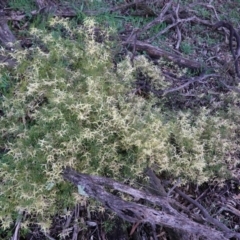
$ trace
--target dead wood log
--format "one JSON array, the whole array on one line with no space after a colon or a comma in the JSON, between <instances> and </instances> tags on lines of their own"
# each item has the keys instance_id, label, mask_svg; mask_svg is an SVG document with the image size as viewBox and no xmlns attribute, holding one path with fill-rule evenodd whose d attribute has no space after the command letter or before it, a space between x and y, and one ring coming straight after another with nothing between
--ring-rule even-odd
<instances>
[{"instance_id":1,"label":"dead wood log","mask_svg":"<svg viewBox=\"0 0 240 240\"><path fill-rule=\"evenodd\" d=\"M160 180L155 174L151 168L147 168L145 171L145 173L149 178L149 182L150 188L149 186L149 191L158 196L166 197L168 196L170 192L168 194L165 190ZM171 240L177 240L175 239L181 240L185 240L194 239L194 235L186 231L179 230L179 229L164 227L164 229L167 233L168 238Z\"/></svg>"},{"instance_id":2,"label":"dead wood log","mask_svg":"<svg viewBox=\"0 0 240 240\"><path fill-rule=\"evenodd\" d=\"M107 178L92 176L85 174L80 174L69 168L66 168L63 172L63 177L75 185L83 188L86 195L95 199L100 202L107 208L115 212L121 218L132 223L140 222L145 223L149 223L154 226L158 224L169 228L173 228L177 230L185 231L196 236L195 240L202 236L206 239L225 240L232 236L232 233L224 233L203 225L194 222L183 215L173 210L169 213L163 208L168 205L168 209L171 209L168 203L168 197L157 197L148 193L135 189ZM127 193L137 199L141 198L147 201L150 201L158 199L158 205L163 205L162 211L158 211L140 204L125 201L118 197L108 192L104 188L105 185L119 191Z\"/></svg>"},{"instance_id":3,"label":"dead wood log","mask_svg":"<svg viewBox=\"0 0 240 240\"><path fill-rule=\"evenodd\" d=\"M145 51L150 57L160 59L158 58L163 58L173 62L174 63L180 66L189 68L195 71L202 72L207 70L208 71L212 72L212 69L209 69L204 63L200 63L195 61L194 60L185 58L179 55L168 52L160 48L152 46L151 44L140 41L125 41L123 44L132 48L134 48L134 46L137 51Z\"/></svg>"}]
</instances>

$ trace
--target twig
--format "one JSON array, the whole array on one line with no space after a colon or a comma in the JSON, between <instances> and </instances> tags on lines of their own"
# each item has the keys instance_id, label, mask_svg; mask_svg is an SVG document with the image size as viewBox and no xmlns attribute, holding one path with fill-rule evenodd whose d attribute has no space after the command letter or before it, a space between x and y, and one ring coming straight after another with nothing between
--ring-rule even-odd
<instances>
[{"instance_id":1,"label":"twig","mask_svg":"<svg viewBox=\"0 0 240 240\"><path fill-rule=\"evenodd\" d=\"M163 8L161 12L158 17L153 20L153 21L149 23L144 27L143 28L140 33L145 32L154 26L165 21L168 17L169 19L169 16L164 16L171 6L173 2L173 0L170 0Z\"/></svg>"},{"instance_id":2,"label":"twig","mask_svg":"<svg viewBox=\"0 0 240 240\"><path fill-rule=\"evenodd\" d=\"M79 213L79 204L76 204L74 211L74 216L75 214L74 220L73 233L72 240L77 240L78 238L78 234L80 230L79 227L78 223Z\"/></svg>"},{"instance_id":3,"label":"twig","mask_svg":"<svg viewBox=\"0 0 240 240\"><path fill-rule=\"evenodd\" d=\"M149 39L150 42L154 41L156 38L165 33L170 29L173 27L177 26L179 23L192 21L196 19L196 17L194 16L192 17L190 17L186 19L179 19L174 23L171 24L163 30L161 31L157 34Z\"/></svg>"},{"instance_id":4,"label":"twig","mask_svg":"<svg viewBox=\"0 0 240 240\"><path fill-rule=\"evenodd\" d=\"M171 194L178 185L179 185L181 181L180 177L178 180L174 185L168 192L167 197L169 198Z\"/></svg>"},{"instance_id":5,"label":"twig","mask_svg":"<svg viewBox=\"0 0 240 240\"><path fill-rule=\"evenodd\" d=\"M232 25L231 23L223 21L220 21L213 25L213 30L220 28L218 27L223 27L228 29L230 31L229 42L229 47L233 57L235 68L236 75L240 78L239 66L238 65L238 60L240 56L240 37L238 33ZM235 37L237 44L236 50L234 52L233 45L233 37Z\"/></svg>"},{"instance_id":6,"label":"twig","mask_svg":"<svg viewBox=\"0 0 240 240\"><path fill-rule=\"evenodd\" d=\"M134 223L132 227L129 235L132 236L133 234L137 228L142 222L143 221L139 221L135 223Z\"/></svg>"},{"instance_id":7,"label":"twig","mask_svg":"<svg viewBox=\"0 0 240 240\"><path fill-rule=\"evenodd\" d=\"M217 20L220 21L220 19L217 13L215 8L211 3L211 2L208 4L200 2L201 3L195 3L190 5L191 7L194 6L198 5L203 6L207 8L208 8L212 9L214 13Z\"/></svg>"},{"instance_id":8,"label":"twig","mask_svg":"<svg viewBox=\"0 0 240 240\"><path fill-rule=\"evenodd\" d=\"M170 0L163 8L159 16L159 18L163 18L163 17L172 5L173 1L174 0Z\"/></svg>"},{"instance_id":9,"label":"twig","mask_svg":"<svg viewBox=\"0 0 240 240\"><path fill-rule=\"evenodd\" d=\"M127 40L129 42L133 42L133 48L132 55L130 60L133 66L134 62L133 62L136 52L136 45L138 32L141 31L137 28L136 28L134 29L133 29L130 35Z\"/></svg>"},{"instance_id":10,"label":"twig","mask_svg":"<svg viewBox=\"0 0 240 240\"><path fill-rule=\"evenodd\" d=\"M220 81L224 86L230 90L234 91L238 93L240 93L240 89L236 87L230 86L225 83L222 81Z\"/></svg>"},{"instance_id":11,"label":"twig","mask_svg":"<svg viewBox=\"0 0 240 240\"><path fill-rule=\"evenodd\" d=\"M16 226L13 237L10 239L14 240L18 240L18 233L21 225L20 221Z\"/></svg>"},{"instance_id":12,"label":"twig","mask_svg":"<svg viewBox=\"0 0 240 240\"><path fill-rule=\"evenodd\" d=\"M19 238L19 231L21 226L21 222L25 220L26 214L24 211L19 211L17 221L16 219L15 228L16 226L13 237L12 236L11 240L18 240Z\"/></svg>"},{"instance_id":13,"label":"twig","mask_svg":"<svg viewBox=\"0 0 240 240\"><path fill-rule=\"evenodd\" d=\"M74 211L72 211L72 213L68 216L65 224L63 228L63 231L68 228L69 228L69 226L71 222L73 215L74 215Z\"/></svg>"},{"instance_id":14,"label":"twig","mask_svg":"<svg viewBox=\"0 0 240 240\"><path fill-rule=\"evenodd\" d=\"M176 49L178 50L180 46L181 42L182 36L179 26L178 25L176 26L178 39L175 49ZM177 21L179 20L179 9L180 7L179 0L178 0L176 10L175 8L175 13Z\"/></svg>"},{"instance_id":15,"label":"twig","mask_svg":"<svg viewBox=\"0 0 240 240\"><path fill-rule=\"evenodd\" d=\"M170 192L166 193L165 190L164 191L165 193L166 194L162 195L162 192L159 187L160 186L164 189L161 183L160 180L155 174L152 170L151 168L147 168L145 171L149 177L151 187L149 190L154 193L160 196L165 196L171 201L171 205L176 209L179 209L185 213L189 216L190 216L194 219L197 219L198 222L202 221L203 223L203 219L199 216L195 214L192 214L189 209L184 206L178 202L170 198L169 198L172 191L176 188L180 181L180 178L178 181L169 191Z\"/></svg>"},{"instance_id":16,"label":"twig","mask_svg":"<svg viewBox=\"0 0 240 240\"><path fill-rule=\"evenodd\" d=\"M212 77L219 77L219 75L217 74L210 74L206 75L203 75L198 77L192 78L190 78L190 80L184 84L178 87L168 89L164 90L163 95L163 96L169 93L181 90L182 89L195 82L201 82L207 78Z\"/></svg>"},{"instance_id":17,"label":"twig","mask_svg":"<svg viewBox=\"0 0 240 240\"><path fill-rule=\"evenodd\" d=\"M175 49L179 50L180 45L182 40L182 37L181 32L179 26L176 26L178 39L177 43L175 47Z\"/></svg>"},{"instance_id":18,"label":"twig","mask_svg":"<svg viewBox=\"0 0 240 240\"><path fill-rule=\"evenodd\" d=\"M208 222L216 226L220 229L225 232L231 232L231 231L227 226L220 222L216 219L209 215L208 211L199 203L191 198L180 190L181 189L175 188L175 192L176 192L182 197L187 200L194 205L199 208L201 212L206 220ZM240 234L236 234L239 235L240 238Z\"/></svg>"},{"instance_id":19,"label":"twig","mask_svg":"<svg viewBox=\"0 0 240 240\"><path fill-rule=\"evenodd\" d=\"M239 217L240 217L240 211L231 206L227 205L229 206L225 206L221 208L218 212L219 213L221 213L223 211L227 211L232 213Z\"/></svg>"}]
</instances>

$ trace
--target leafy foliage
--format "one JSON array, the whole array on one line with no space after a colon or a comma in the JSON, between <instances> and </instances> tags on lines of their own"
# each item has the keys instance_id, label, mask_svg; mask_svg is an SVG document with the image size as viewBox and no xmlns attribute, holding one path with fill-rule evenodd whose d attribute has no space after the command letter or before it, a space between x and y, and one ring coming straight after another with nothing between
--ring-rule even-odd
<instances>
[{"instance_id":1,"label":"leafy foliage","mask_svg":"<svg viewBox=\"0 0 240 240\"><path fill-rule=\"evenodd\" d=\"M162 107L163 99L159 100L150 94L147 98L137 94L134 88L134 83L139 72L148 77L156 89L164 89L167 85L159 69L142 56L135 58L133 67L128 56L115 67L112 61L113 57L111 49L114 43L109 40L114 33L112 29L105 30L100 28L92 19L87 18L82 27L73 27L66 21L55 18L51 20L47 30L32 29L31 33L37 40L43 43L39 46L34 46L29 50L22 50L14 53L14 57L18 60L18 67L10 74L18 82L3 99L2 108L4 114L0 121L1 136L0 143L8 152L2 156L0 168L0 177L1 181L0 190L0 219L3 223L3 227L7 228L20 212L34 213L37 221L44 230L48 229L51 215L78 201L83 201L68 183L64 182L61 175L62 169L68 165L80 172L102 175L123 179L140 177L145 167L154 165L157 172L165 171L170 173L175 177L180 177L185 181L191 180L201 183L213 177L225 176L226 172L224 165L226 158L226 154L236 147L230 142L235 136L235 128L229 121L216 114L213 117L208 109L199 109L199 113L196 117L190 113L172 112Z\"/></svg>"}]
</instances>

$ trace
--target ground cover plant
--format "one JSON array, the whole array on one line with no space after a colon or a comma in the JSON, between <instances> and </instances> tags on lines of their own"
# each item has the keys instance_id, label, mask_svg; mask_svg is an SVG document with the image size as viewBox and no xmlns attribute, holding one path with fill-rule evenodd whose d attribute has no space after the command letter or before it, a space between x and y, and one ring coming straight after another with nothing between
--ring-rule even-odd
<instances>
[{"instance_id":1,"label":"ground cover plant","mask_svg":"<svg viewBox=\"0 0 240 240\"><path fill-rule=\"evenodd\" d=\"M1 148L0 179L1 203L0 214L1 228L8 231L23 216L21 223L23 230L37 224L46 235L51 226L52 218L57 214L67 217L71 208L76 204L86 204L84 186L79 186L78 191L63 179L62 172L66 167L70 167L81 173L109 177L120 181L147 182L144 172L147 167L154 168L155 173L171 179L172 183L201 185L214 179L218 184L224 181L238 176L235 170L239 163L238 128L239 118L238 85L226 83L215 84L219 78L214 79L216 74L209 74L210 81L205 82L199 70L191 71L162 59L152 61L146 52L135 54L140 46L135 38L137 34L131 25L146 26L148 22L136 20L136 24L129 15L125 18L130 22L130 34L127 38L117 34L116 29L123 31L119 23L115 22L116 15L106 17L101 15L96 18L100 25L93 18L78 14L80 23L55 17L48 17L41 30L33 27L29 28L29 35L32 40L31 45L22 44L22 48L16 49L9 53L17 62L14 68L7 68L5 64L1 64L1 107L0 118L1 136L0 140ZM186 74L190 78L189 82L184 82L180 87L166 75L166 69L172 69L180 82ZM196 49L186 41L182 41L178 48L186 55L195 53ZM130 48L124 52L118 38L122 38ZM164 29L165 23L148 34L154 34ZM85 4L82 8L86 7L88 12L92 5ZM209 17L202 9L199 14ZM143 40L147 35L139 35L139 39ZM205 92L208 86L212 86L211 91ZM159 39L153 44L158 44L164 39ZM150 3L148 13L154 15L150 10ZM143 10L136 7L132 10ZM109 19L114 22L108 24ZM96 202L91 205L96 206Z\"/></svg>"}]
</instances>

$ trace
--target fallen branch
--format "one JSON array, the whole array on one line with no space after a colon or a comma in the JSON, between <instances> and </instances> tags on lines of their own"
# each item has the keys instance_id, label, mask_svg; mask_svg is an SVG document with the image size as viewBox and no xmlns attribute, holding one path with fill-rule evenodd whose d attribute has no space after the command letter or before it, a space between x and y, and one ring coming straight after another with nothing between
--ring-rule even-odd
<instances>
[{"instance_id":1,"label":"fallen branch","mask_svg":"<svg viewBox=\"0 0 240 240\"><path fill-rule=\"evenodd\" d=\"M174 191L176 192L182 197L194 205L199 208L204 217L206 221L214 225L220 229L221 230L226 232L230 232L231 230L224 225L224 224L210 216L206 209L199 203L187 195L179 189L177 188L175 188ZM240 238L240 234L236 234L239 235Z\"/></svg>"},{"instance_id":2,"label":"fallen branch","mask_svg":"<svg viewBox=\"0 0 240 240\"><path fill-rule=\"evenodd\" d=\"M163 22L167 19L170 18L171 14L166 16L164 16L170 8L173 2L173 0L170 0L163 8L160 14L159 15L159 16L149 23L142 28L141 32L145 32L154 26Z\"/></svg>"},{"instance_id":3,"label":"fallen branch","mask_svg":"<svg viewBox=\"0 0 240 240\"><path fill-rule=\"evenodd\" d=\"M236 30L232 25L231 23L223 21L219 21L213 26L213 30L217 29L221 27L227 28L228 29L230 33L229 38L229 47L233 57L235 68L236 74L240 79L240 74L238 64L238 62L240 54L240 36ZM233 48L233 38L237 39L236 40L237 45L235 51Z\"/></svg>"},{"instance_id":4,"label":"fallen branch","mask_svg":"<svg viewBox=\"0 0 240 240\"><path fill-rule=\"evenodd\" d=\"M11 49L16 41L16 40L15 36L14 36L9 28L7 23L7 19L5 15L5 14L2 13L0 16L0 41L4 47L10 48Z\"/></svg>"},{"instance_id":5,"label":"fallen branch","mask_svg":"<svg viewBox=\"0 0 240 240\"><path fill-rule=\"evenodd\" d=\"M196 71L201 72L205 71L206 70L211 71L211 69L210 69L202 63L197 62L190 59L187 59L178 55L171 53L161 49L162 48L155 47L150 44L140 41L126 41L122 44L130 47L133 48L135 47L137 51L145 51L150 57L155 58L164 58L180 66L189 68Z\"/></svg>"},{"instance_id":6,"label":"fallen branch","mask_svg":"<svg viewBox=\"0 0 240 240\"><path fill-rule=\"evenodd\" d=\"M169 93L173 92L178 91L196 82L201 82L206 79L210 77L219 77L219 75L215 74L207 74L209 75L204 75L197 77L193 77L191 78L185 83L180 86L173 88L167 89L163 91L163 96Z\"/></svg>"},{"instance_id":7,"label":"fallen branch","mask_svg":"<svg viewBox=\"0 0 240 240\"><path fill-rule=\"evenodd\" d=\"M240 88L239 88L232 86L227 85L225 82L221 81L220 81L226 88L237 93L240 93Z\"/></svg>"},{"instance_id":8,"label":"fallen branch","mask_svg":"<svg viewBox=\"0 0 240 240\"><path fill-rule=\"evenodd\" d=\"M171 24L163 30L158 33L154 36L149 39L150 42L154 41L157 38L161 35L165 33L170 29L174 27L180 25L178 24L183 23L195 20L197 18L194 16L192 17L190 17L186 19L177 19L176 22L175 22Z\"/></svg>"},{"instance_id":9,"label":"fallen branch","mask_svg":"<svg viewBox=\"0 0 240 240\"><path fill-rule=\"evenodd\" d=\"M171 213L167 213L163 210L161 211L157 211L149 207L139 204L133 202L129 202L125 201L118 197L108 192L104 188L104 186L110 186L114 189L123 192L127 192L135 198L141 198L145 200L154 199L158 199L158 205L162 203L167 204L169 199L165 197L157 197L142 191L134 189L126 185L117 182L107 178L92 176L85 174L80 174L69 168L66 168L63 173L63 177L67 180L71 182L76 186L81 186L86 194L91 197L102 203L106 208L111 210L115 212L118 216L125 220L129 222L134 223L141 221L143 223L149 223L153 226L157 224L167 227L176 229L194 234L199 237L202 236L207 239L224 240L228 239L228 237L234 235L228 232L222 233L207 226L202 225L194 222L179 213L175 210Z\"/></svg>"}]
</instances>

